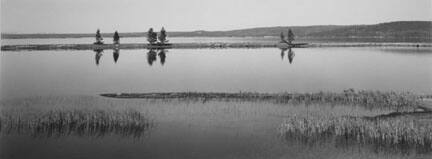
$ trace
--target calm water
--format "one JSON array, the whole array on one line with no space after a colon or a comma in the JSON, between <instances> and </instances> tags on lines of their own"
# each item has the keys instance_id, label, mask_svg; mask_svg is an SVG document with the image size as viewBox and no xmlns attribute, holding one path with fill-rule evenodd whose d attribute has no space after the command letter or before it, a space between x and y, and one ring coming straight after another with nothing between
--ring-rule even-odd
<instances>
[{"instance_id":1,"label":"calm water","mask_svg":"<svg viewBox=\"0 0 432 159\"><path fill-rule=\"evenodd\" d=\"M100 93L181 91L226 92L252 91L261 92L298 92L341 91L348 88L362 89L408 91L421 94L432 94L432 49L400 48L307 48L288 50L269 49L174 49L165 51L133 50L76 51L37 51L1 52L1 103L0 110L5 112L13 110L18 112L39 111L58 109L93 109L136 110L144 114L155 124L143 138L113 135L94 137L72 136L41 138L19 135L0 135L0 158L188 158L329 158L432 158L431 152L415 152L402 153L395 150L376 150L375 146L338 143L330 140L326 142L312 144L281 136L278 129L286 116L313 113L341 116L369 116L387 113L381 110L365 110L359 107L332 105L284 105L261 102L235 102L213 101L208 102L148 100L134 99L114 99L99 97Z\"/></svg>"},{"instance_id":2,"label":"calm water","mask_svg":"<svg viewBox=\"0 0 432 159\"><path fill-rule=\"evenodd\" d=\"M242 91L265 92L300 92L339 91L350 88L361 89L407 91L423 94L432 94L432 54L430 49L400 48L305 48L282 52L278 49L174 49L163 52L157 51L151 52L147 50L105 50L99 53L92 51L39 51L1 52L1 98L7 98L54 95L96 95L102 93L187 91L198 91L237 92Z\"/></svg>"}]
</instances>

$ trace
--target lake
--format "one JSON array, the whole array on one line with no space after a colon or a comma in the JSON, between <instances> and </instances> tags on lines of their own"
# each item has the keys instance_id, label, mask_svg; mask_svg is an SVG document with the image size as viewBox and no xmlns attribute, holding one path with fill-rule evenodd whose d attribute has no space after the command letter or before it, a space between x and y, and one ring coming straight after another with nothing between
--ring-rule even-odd
<instances>
[{"instance_id":1,"label":"lake","mask_svg":"<svg viewBox=\"0 0 432 159\"><path fill-rule=\"evenodd\" d=\"M167 50L163 53L144 50L105 50L99 53L91 51L37 51L3 52L1 56L2 83L1 98L59 95L96 95L102 93L128 93L192 91L211 92L237 92L241 91L258 92L309 92L328 91L339 92L345 89L352 88L360 90L407 91L423 94L432 94L432 58L431 49L425 48L301 48L283 52L276 48L267 48L263 49L179 49Z\"/></svg>"},{"instance_id":2,"label":"lake","mask_svg":"<svg viewBox=\"0 0 432 159\"><path fill-rule=\"evenodd\" d=\"M356 144L332 140L310 143L281 135L279 128L287 116L299 114L317 114L341 116L373 116L390 112L386 110L372 110L361 107L336 104L283 104L267 102L201 101L139 99L118 99L99 97L101 93L183 92L187 91L208 92L297 92L301 93L325 91L338 92L351 88L358 90L409 91L418 94L432 94L432 48L381 47L362 48L297 48L289 50L282 50L275 48L249 49L197 49L143 50L64 51L28 51L10 52L6 51L1 53L1 113L39 113L52 110L135 110L143 114L152 123L140 137L115 134L117 133L96 136L65 134L58 136L35 136L12 134L0 136L0 158L246 158L400 158L431 158L432 153L414 150L401 151L364 144Z\"/></svg>"}]
</instances>

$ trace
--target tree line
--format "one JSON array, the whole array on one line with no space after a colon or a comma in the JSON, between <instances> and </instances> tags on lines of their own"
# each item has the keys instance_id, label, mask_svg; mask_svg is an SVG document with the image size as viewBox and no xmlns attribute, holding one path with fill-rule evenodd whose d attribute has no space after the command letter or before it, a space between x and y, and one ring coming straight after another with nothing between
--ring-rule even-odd
<instances>
[{"instance_id":1,"label":"tree line","mask_svg":"<svg viewBox=\"0 0 432 159\"><path fill-rule=\"evenodd\" d=\"M164 44L168 43L167 37L167 33L164 28L163 26L160 32L158 37L158 34L152 30L154 29L152 28L150 28L147 33L147 41L151 44ZM95 37L96 38L96 42L93 43L95 44L104 44L103 39L99 29L97 29ZM114 44L119 44L120 42L120 37L118 32L116 30L113 36L113 40Z\"/></svg>"}]
</instances>

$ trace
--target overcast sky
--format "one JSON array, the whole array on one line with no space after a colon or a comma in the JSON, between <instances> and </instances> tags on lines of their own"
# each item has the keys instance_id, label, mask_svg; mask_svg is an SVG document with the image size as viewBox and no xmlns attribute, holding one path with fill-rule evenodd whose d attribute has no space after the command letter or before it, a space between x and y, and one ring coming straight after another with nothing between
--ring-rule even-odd
<instances>
[{"instance_id":1,"label":"overcast sky","mask_svg":"<svg viewBox=\"0 0 432 159\"><path fill-rule=\"evenodd\" d=\"M93 33L98 27L103 32L112 32L116 29L120 32L140 32L147 31L150 26L159 29L162 25L169 31L216 30L228 30L255 27L278 26L320 25L333 24L341 25L354 24L370 24L393 21L422 20L432 20L432 0L1 0L1 32L6 33Z\"/></svg>"}]
</instances>

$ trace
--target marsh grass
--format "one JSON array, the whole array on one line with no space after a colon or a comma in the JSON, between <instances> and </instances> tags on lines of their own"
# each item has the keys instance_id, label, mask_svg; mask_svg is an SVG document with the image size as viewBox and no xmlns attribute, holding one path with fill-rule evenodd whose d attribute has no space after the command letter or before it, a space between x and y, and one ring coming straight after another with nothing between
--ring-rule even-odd
<instances>
[{"instance_id":1,"label":"marsh grass","mask_svg":"<svg viewBox=\"0 0 432 159\"><path fill-rule=\"evenodd\" d=\"M353 138L347 138L343 136L334 136L329 134L325 134L317 135L313 137L307 137L301 134L291 133L285 133L282 137L283 142L287 144L297 144L305 146L305 148L317 148L321 149L324 147L333 147L337 149L345 152L358 151L362 151L366 150L367 153L381 154L385 154L385 156L390 155L398 155L407 156L419 154L429 154L431 151L431 149L423 146L403 144L393 145L376 142L359 142Z\"/></svg>"},{"instance_id":2,"label":"marsh grass","mask_svg":"<svg viewBox=\"0 0 432 159\"><path fill-rule=\"evenodd\" d=\"M374 145L375 148L393 149L404 150L415 149L420 151L427 152L432 151L432 126L430 116L428 120L420 120L416 118L403 116L399 117L382 119L371 120L359 117L343 117L321 116L293 116L288 118L282 125L280 129L281 132L285 137L296 138L307 143L314 143L317 141L322 141L323 138L331 138L336 139L340 143L349 141L358 143L359 144Z\"/></svg>"},{"instance_id":3,"label":"marsh grass","mask_svg":"<svg viewBox=\"0 0 432 159\"><path fill-rule=\"evenodd\" d=\"M114 135L140 137L146 133L153 125L151 121L143 116L140 112L134 111L89 110L52 110L49 111L31 115L23 113L2 112L0 119L0 130L1 134L6 135L16 134L20 135L24 134L36 137L57 137L73 135L80 136L97 136L99 137L107 135Z\"/></svg>"},{"instance_id":4,"label":"marsh grass","mask_svg":"<svg viewBox=\"0 0 432 159\"><path fill-rule=\"evenodd\" d=\"M200 101L205 102L210 100L227 101L250 101L254 102L261 101L270 101L275 103L288 104L329 104L327 103L345 105L359 105L371 109L381 109L392 110L397 112L402 111L412 111L419 107L420 97L409 92L392 92L370 91L356 91L353 89L343 91L342 93L321 92L315 93L255 93L249 92L229 93L195 92L184 92L162 93L133 93L111 94L101 94L101 96L115 98L134 98L157 99L162 99L167 100L172 99L187 100Z\"/></svg>"}]
</instances>

